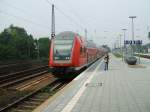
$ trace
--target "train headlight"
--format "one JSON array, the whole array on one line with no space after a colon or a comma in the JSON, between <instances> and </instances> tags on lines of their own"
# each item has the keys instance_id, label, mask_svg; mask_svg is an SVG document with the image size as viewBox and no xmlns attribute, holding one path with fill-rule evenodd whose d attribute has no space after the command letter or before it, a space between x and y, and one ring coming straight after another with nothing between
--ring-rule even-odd
<instances>
[{"instance_id":1,"label":"train headlight","mask_svg":"<svg viewBox=\"0 0 150 112\"><path fill-rule=\"evenodd\" d=\"M67 60L71 59L69 58L71 57L66 57Z\"/></svg>"},{"instance_id":2,"label":"train headlight","mask_svg":"<svg viewBox=\"0 0 150 112\"><path fill-rule=\"evenodd\" d=\"M55 57L56 60L60 58L59 57Z\"/></svg>"}]
</instances>

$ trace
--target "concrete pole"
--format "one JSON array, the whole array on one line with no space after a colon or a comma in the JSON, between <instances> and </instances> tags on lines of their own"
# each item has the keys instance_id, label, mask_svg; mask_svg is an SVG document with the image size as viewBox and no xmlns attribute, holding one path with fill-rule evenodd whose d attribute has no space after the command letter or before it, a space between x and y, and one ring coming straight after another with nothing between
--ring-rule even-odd
<instances>
[{"instance_id":1,"label":"concrete pole","mask_svg":"<svg viewBox=\"0 0 150 112\"><path fill-rule=\"evenodd\" d=\"M122 29L124 32L124 60L125 62L125 57L127 53L126 44L125 45L126 37L126 30L128 29Z\"/></svg>"},{"instance_id":2,"label":"concrete pole","mask_svg":"<svg viewBox=\"0 0 150 112\"><path fill-rule=\"evenodd\" d=\"M122 38L121 40L122 35L120 33L119 37L120 43L120 50L122 57L122 62L123 60L123 52L121 44Z\"/></svg>"},{"instance_id":3,"label":"concrete pole","mask_svg":"<svg viewBox=\"0 0 150 112\"><path fill-rule=\"evenodd\" d=\"M132 29L132 56L134 56L134 50L133 46L134 38L134 21L133 21L135 17L136 19L136 16L130 16L128 17L132 19L132 27L131 25Z\"/></svg>"},{"instance_id":4,"label":"concrete pole","mask_svg":"<svg viewBox=\"0 0 150 112\"><path fill-rule=\"evenodd\" d=\"M54 4L52 4L52 19L51 23L52 21L51 26L51 38L54 38L55 36L55 15L54 8Z\"/></svg>"}]
</instances>

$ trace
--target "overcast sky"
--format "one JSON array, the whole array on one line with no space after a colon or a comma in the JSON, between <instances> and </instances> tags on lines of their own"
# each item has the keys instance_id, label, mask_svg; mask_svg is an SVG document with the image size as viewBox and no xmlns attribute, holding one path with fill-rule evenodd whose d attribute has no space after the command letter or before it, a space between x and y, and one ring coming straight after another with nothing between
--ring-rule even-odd
<instances>
[{"instance_id":1,"label":"overcast sky","mask_svg":"<svg viewBox=\"0 0 150 112\"><path fill-rule=\"evenodd\" d=\"M147 39L148 31L148 25L150 28L150 0L54 0L56 1L49 0L50 3L55 3L57 9L55 10L56 24L56 33L62 32L67 30L77 32L84 36L84 29L87 28L88 32L88 38L93 39L96 43L101 45L103 44L107 44L111 47L117 39L119 35L124 33L121 29L125 28L128 29L126 34L128 39L131 39L131 19L127 18L130 16L138 16L134 21L135 25L135 39L142 39L146 44L149 40ZM0 31L12 24L16 26L24 27L28 33L33 35L36 38L46 36L50 36L51 30L51 5L45 0L0 0Z\"/></svg>"}]
</instances>

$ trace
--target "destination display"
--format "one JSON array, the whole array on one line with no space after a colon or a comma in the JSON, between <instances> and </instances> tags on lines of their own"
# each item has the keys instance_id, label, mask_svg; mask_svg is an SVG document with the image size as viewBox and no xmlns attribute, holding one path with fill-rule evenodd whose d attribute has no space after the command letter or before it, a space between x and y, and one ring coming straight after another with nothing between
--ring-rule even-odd
<instances>
[{"instance_id":1,"label":"destination display","mask_svg":"<svg viewBox=\"0 0 150 112\"><path fill-rule=\"evenodd\" d=\"M142 40L126 40L125 39L124 44L129 45L142 45Z\"/></svg>"}]
</instances>

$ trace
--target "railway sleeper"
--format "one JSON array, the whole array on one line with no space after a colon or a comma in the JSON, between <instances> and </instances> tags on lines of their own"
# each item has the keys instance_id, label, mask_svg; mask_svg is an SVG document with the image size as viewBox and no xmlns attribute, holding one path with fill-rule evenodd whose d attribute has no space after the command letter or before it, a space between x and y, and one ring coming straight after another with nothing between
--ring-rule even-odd
<instances>
[{"instance_id":1,"label":"railway sleeper","mask_svg":"<svg viewBox=\"0 0 150 112\"><path fill-rule=\"evenodd\" d=\"M26 110L26 111L22 109L17 109L15 108L10 111L15 112L31 112L31 110Z\"/></svg>"},{"instance_id":2,"label":"railway sleeper","mask_svg":"<svg viewBox=\"0 0 150 112\"><path fill-rule=\"evenodd\" d=\"M24 101L22 104L11 109L11 111L10 112L31 112L32 110L35 109L36 107L39 106L41 103L35 104L35 103L31 104L31 102L26 102ZM36 103L37 103L37 102Z\"/></svg>"},{"instance_id":3,"label":"railway sleeper","mask_svg":"<svg viewBox=\"0 0 150 112\"><path fill-rule=\"evenodd\" d=\"M43 96L41 97L46 96L48 96L48 94L44 92L42 92L38 93L36 96L35 94L35 98L37 95L38 97Z\"/></svg>"},{"instance_id":4,"label":"railway sleeper","mask_svg":"<svg viewBox=\"0 0 150 112\"><path fill-rule=\"evenodd\" d=\"M13 108L9 111L6 112L31 112L33 109L25 107L19 106L20 107Z\"/></svg>"},{"instance_id":5,"label":"railway sleeper","mask_svg":"<svg viewBox=\"0 0 150 112\"><path fill-rule=\"evenodd\" d=\"M49 96L39 96L32 98L35 99L42 99L40 100L45 99Z\"/></svg>"},{"instance_id":6,"label":"railway sleeper","mask_svg":"<svg viewBox=\"0 0 150 112\"><path fill-rule=\"evenodd\" d=\"M50 96L48 95L50 94L45 93L47 94L45 94L34 96L33 100L34 98L37 99L45 99Z\"/></svg>"},{"instance_id":7,"label":"railway sleeper","mask_svg":"<svg viewBox=\"0 0 150 112\"><path fill-rule=\"evenodd\" d=\"M34 108L35 110L36 106L31 106L27 105L29 106L25 105L20 105L22 106L16 107L16 110L20 110L21 111L22 109L22 112L31 112ZM10 111L13 112L15 111Z\"/></svg>"},{"instance_id":8,"label":"railway sleeper","mask_svg":"<svg viewBox=\"0 0 150 112\"><path fill-rule=\"evenodd\" d=\"M32 110L38 106L30 105L22 105L18 108L22 108L26 110L27 109L28 110Z\"/></svg>"},{"instance_id":9,"label":"railway sleeper","mask_svg":"<svg viewBox=\"0 0 150 112\"><path fill-rule=\"evenodd\" d=\"M32 101L37 101L35 102L39 101L37 102L43 102L44 99L34 98L29 99Z\"/></svg>"},{"instance_id":10,"label":"railway sleeper","mask_svg":"<svg viewBox=\"0 0 150 112\"><path fill-rule=\"evenodd\" d=\"M41 102L29 101L25 101L22 103L29 104L37 106L41 104Z\"/></svg>"}]
</instances>

